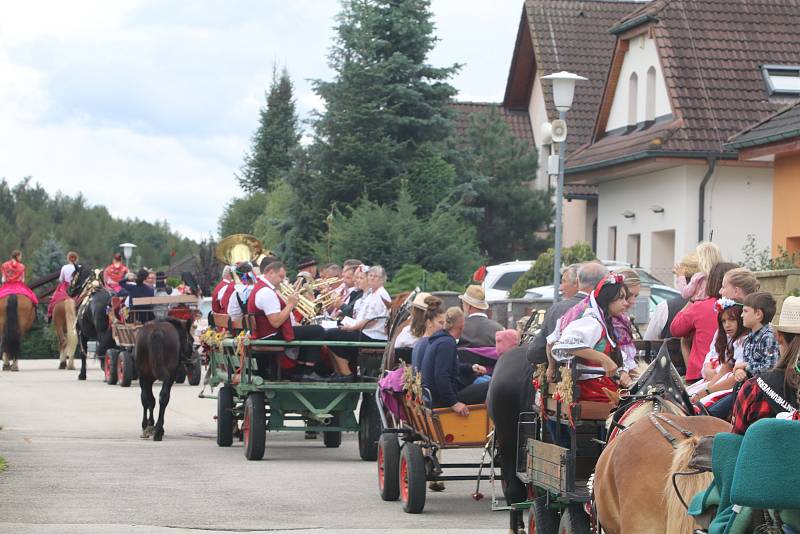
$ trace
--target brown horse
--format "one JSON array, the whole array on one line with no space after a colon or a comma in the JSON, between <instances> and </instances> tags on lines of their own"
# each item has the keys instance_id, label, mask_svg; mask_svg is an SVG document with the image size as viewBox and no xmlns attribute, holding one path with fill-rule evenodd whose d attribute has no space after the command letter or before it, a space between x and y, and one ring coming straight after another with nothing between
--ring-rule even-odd
<instances>
[{"instance_id":1,"label":"brown horse","mask_svg":"<svg viewBox=\"0 0 800 534\"><path fill-rule=\"evenodd\" d=\"M680 408L668 401L660 402L663 409L659 416L652 418L654 404L648 401L623 416L619 423L626 428L608 443L598 460L595 471L593 490L598 521L603 531L609 534L629 533L646 534L689 534L693 532L692 522L679 500L672 483L672 473L691 471L686 467L701 437L731 430L729 424L717 418L706 416L683 416ZM688 499L711 483L711 473L677 477L678 488L683 498ZM675 449L665 434L671 435L675 445Z\"/></svg>"},{"instance_id":2,"label":"brown horse","mask_svg":"<svg viewBox=\"0 0 800 534\"><path fill-rule=\"evenodd\" d=\"M34 304L28 297L21 295L10 295L0 299L0 351L3 357L3 370L19 371L17 360L20 354L22 338L30 329L36 317L36 310Z\"/></svg>"},{"instance_id":3,"label":"brown horse","mask_svg":"<svg viewBox=\"0 0 800 534\"><path fill-rule=\"evenodd\" d=\"M57 335L60 359L59 369L64 369L75 370L74 360L78 342L78 338L76 328L76 306L75 301L70 297L56 303L53 309L52 320L54 329Z\"/></svg>"},{"instance_id":4,"label":"brown horse","mask_svg":"<svg viewBox=\"0 0 800 534\"><path fill-rule=\"evenodd\" d=\"M137 332L135 354L141 392L141 401L143 409L142 430L142 438L146 439L152 436L154 441L161 441L164 433L164 415L170 396L171 388L174 382L178 365L191 360L193 349L193 339L191 334L192 320L182 321L172 318L148 322ZM152 392L152 385L157 380L161 380L163 384L159 396L159 419L154 423L155 398Z\"/></svg>"}]
</instances>

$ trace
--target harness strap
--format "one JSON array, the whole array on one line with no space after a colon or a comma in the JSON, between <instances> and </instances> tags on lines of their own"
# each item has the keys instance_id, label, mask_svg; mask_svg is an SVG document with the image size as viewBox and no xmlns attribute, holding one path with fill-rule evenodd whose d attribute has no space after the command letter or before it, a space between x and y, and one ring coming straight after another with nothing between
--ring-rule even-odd
<instances>
[{"instance_id":1,"label":"harness strap","mask_svg":"<svg viewBox=\"0 0 800 534\"><path fill-rule=\"evenodd\" d=\"M647 415L649 419L654 426L671 445L675 450L680 440L660 424L661 422L665 423L679 432L686 438L692 437L694 433L689 430L681 427L660 413L651 413Z\"/></svg>"}]
</instances>

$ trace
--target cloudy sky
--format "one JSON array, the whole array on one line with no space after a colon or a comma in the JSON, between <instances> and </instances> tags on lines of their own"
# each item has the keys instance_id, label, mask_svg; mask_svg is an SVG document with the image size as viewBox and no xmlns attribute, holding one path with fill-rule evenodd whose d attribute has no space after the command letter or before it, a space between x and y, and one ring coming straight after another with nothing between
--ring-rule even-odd
<instances>
[{"instance_id":1,"label":"cloudy sky","mask_svg":"<svg viewBox=\"0 0 800 534\"><path fill-rule=\"evenodd\" d=\"M333 77L325 61L339 5L338 0L71 0L0 1L0 176L13 184L28 175L52 192L83 193L90 203L106 205L116 216L168 221L178 232L196 239L215 234L217 220L228 199L241 195L234 178L257 122L274 62L290 70L301 120L321 104L310 88L309 79ZM433 0L432 7L440 41L429 59L434 65L465 64L453 83L459 92L459 100L501 101L524 0Z\"/></svg>"}]
</instances>

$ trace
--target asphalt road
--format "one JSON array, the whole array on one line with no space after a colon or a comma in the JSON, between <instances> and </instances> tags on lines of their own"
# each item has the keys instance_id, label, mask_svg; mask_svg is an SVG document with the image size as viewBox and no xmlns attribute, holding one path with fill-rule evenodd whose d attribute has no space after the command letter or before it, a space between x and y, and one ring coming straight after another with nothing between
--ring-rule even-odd
<instances>
[{"instance_id":1,"label":"asphalt road","mask_svg":"<svg viewBox=\"0 0 800 534\"><path fill-rule=\"evenodd\" d=\"M199 386L175 385L167 412L164 442L139 440L141 413L138 382L128 389L104 384L96 362L90 362L88 381L79 383L76 371L59 371L55 360L22 360L20 373L0 372L0 455L7 460L8 469L0 474L0 532L26 533L63 532L67 533L222 532L404 532L501 533L507 531L507 514L490 510L488 484L481 488L487 499L477 502L471 498L475 482L450 482L443 493L429 494L423 514L405 514L398 502L383 502L378 495L375 464L359 460L355 434L345 434L341 448L327 450L320 440L304 440L302 433L268 434L265 460L248 463L238 442L231 448L219 448L215 442L215 401L198 398ZM479 461L480 450L447 452L446 461Z\"/></svg>"}]
</instances>

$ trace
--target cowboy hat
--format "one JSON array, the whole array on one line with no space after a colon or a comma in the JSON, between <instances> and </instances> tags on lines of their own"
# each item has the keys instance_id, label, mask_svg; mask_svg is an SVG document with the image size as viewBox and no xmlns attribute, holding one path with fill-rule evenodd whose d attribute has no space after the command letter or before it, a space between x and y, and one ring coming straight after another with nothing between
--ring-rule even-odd
<instances>
[{"instance_id":1,"label":"cowboy hat","mask_svg":"<svg viewBox=\"0 0 800 534\"><path fill-rule=\"evenodd\" d=\"M469 285L463 295L459 295L459 299L473 307L478 309L485 310L489 308L489 304L485 301L485 291L481 286L475 285Z\"/></svg>"},{"instance_id":2,"label":"cowboy hat","mask_svg":"<svg viewBox=\"0 0 800 534\"><path fill-rule=\"evenodd\" d=\"M775 327L778 331L789 333L800 334L800 297L788 296L783 303L779 319Z\"/></svg>"},{"instance_id":3,"label":"cowboy hat","mask_svg":"<svg viewBox=\"0 0 800 534\"><path fill-rule=\"evenodd\" d=\"M423 310L427 310L427 306L424 300L432 294L425 292L419 292L413 300L412 305L415 308Z\"/></svg>"}]
</instances>

